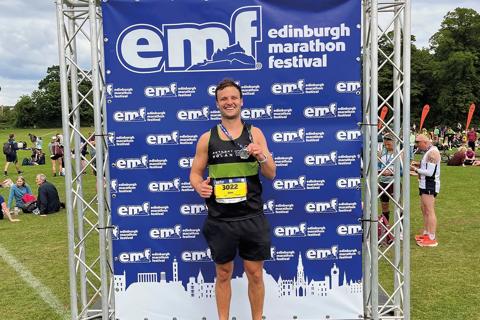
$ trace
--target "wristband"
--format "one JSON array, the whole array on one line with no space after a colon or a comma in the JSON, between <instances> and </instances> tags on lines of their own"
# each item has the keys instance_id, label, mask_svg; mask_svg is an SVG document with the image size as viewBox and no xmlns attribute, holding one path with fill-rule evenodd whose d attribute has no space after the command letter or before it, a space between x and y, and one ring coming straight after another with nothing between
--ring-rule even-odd
<instances>
[{"instance_id":1,"label":"wristband","mask_svg":"<svg viewBox=\"0 0 480 320\"><path fill-rule=\"evenodd\" d=\"M265 163L268 159L267 155L263 154L264 158L263 160L259 161L257 160L259 164Z\"/></svg>"}]
</instances>

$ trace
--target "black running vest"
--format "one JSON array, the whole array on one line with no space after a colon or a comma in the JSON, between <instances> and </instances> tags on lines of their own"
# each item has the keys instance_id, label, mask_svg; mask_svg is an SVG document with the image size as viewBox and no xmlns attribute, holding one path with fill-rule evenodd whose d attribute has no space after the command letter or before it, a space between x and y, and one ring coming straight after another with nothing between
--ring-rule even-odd
<instances>
[{"instance_id":1,"label":"black running vest","mask_svg":"<svg viewBox=\"0 0 480 320\"><path fill-rule=\"evenodd\" d=\"M209 216L221 220L231 221L247 219L263 213L262 187L259 177L259 165L255 157L251 156L247 159L241 159L237 152L241 149L237 145L230 140L222 140L218 132L219 128L216 126L210 130L210 137L208 145L208 161L209 175L213 187L214 179L223 179L246 178L247 186L247 200L236 203L217 203L214 192L206 201ZM241 136L234 140L240 145L245 146L251 143L248 130L251 130L251 125L245 123Z\"/></svg>"}]
</instances>

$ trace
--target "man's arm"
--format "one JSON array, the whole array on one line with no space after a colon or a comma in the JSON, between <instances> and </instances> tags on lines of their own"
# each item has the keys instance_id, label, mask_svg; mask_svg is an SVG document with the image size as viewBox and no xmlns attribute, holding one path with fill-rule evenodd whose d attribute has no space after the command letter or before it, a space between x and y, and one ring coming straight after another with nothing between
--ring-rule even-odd
<instances>
[{"instance_id":1,"label":"man's arm","mask_svg":"<svg viewBox=\"0 0 480 320\"><path fill-rule=\"evenodd\" d=\"M47 209L47 191L45 187L40 186L38 190L37 205L40 212L40 214L45 214Z\"/></svg>"},{"instance_id":2,"label":"man's arm","mask_svg":"<svg viewBox=\"0 0 480 320\"><path fill-rule=\"evenodd\" d=\"M196 153L192 163L192 167L190 173L190 183L196 192L203 198L209 198L213 192L213 188L210 184L210 176L205 179L203 178L204 172L207 166L208 162L208 143L210 136L210 131L202 135L198 141L196 149Z\"/></svg>"},{"instance_id":3,"label":"man's arm","mask_svg":"<svg viewBox=\"0 0 480 320\"><path fill-rule=\"evenodd\" d=\"M258 128L252 126L252 136L254 141L248 146L249 153L255 157L259 163L262 175L269 179L273 179L276 174L276 165L268 149L266 139L262 131Z\"/></svg>"},{"instance_id":4,"label":"man's arm","mask_svg":"<svg viewBox=\"0 0 480 320\"><path fill-rule=\"evenodd\" d=\"M434 175L437 163L439 163L441 158L440 154L438 150L432 150L429 155L428 159L427 160L427 167L425 168L419 168L415 170L417 173L425 176L429 176L430 177Z\"/></svg>"}]
</instances>

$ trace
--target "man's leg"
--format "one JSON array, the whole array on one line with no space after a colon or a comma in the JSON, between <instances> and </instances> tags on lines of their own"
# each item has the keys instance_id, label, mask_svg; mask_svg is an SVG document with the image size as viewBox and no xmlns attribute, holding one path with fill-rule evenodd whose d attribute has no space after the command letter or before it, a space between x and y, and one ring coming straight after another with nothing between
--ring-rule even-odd
<instances>
[{"instance_id":1,"label":"man's leg","mask_svg":"<svg viewBox=\"0 0 480 320\"><path fill-rule=\"evenodd\" d=\"M421 195L420 198L420 204L422 215L423 221L423 225L424 233L427 232L427 221L426 210L425 205L423 199L423 195Z\"/></svg>"},{"instance_id":2,"label":"man's leg","mask_svg":"<svg viewBox=\"0 0 480 320\"><path fill-rule=\"evenodd\" d=\"M425 228L429 235L431 235L435 236L436 231L437 221L435 213L435 197L432 195L423 194L421 197L424 208L425 214Z\"/></svg>"},{"instance_id":3,"label":"man's leg","mask_svg":"<svg viewBox=\"0 0 480 320\"><path fill-rule=\"evenodd\" d=\"M389 206L389 202L381 202L382 213L389 222L390 222L390 215Z\"/></svg>"},{"instance_id":4,"label":"man's leg","mask_svg":"<svg viewBox=\"0 0 480 320\"><path fill-rule=\"evenodd\" d=\"M229 312L231 297L231 279L233 271L234 266L233 261L222 264L216 264L216 280L215 289L217 308L219 320L228 320L229 316Z\"/></svg>"},{"instance_id":5,"label":"man's leg","mask_svg":"<svg viewBox=\"0 0 480 320\"><path fill-rule=\"evenodd\" d=\"M52 170L53 176L56 176L56 160L51 159L52 165Z\"/></svg>"},{"instance_id":6,"label":"man's leg","mask_svg":"<svg viewBox=\"0 0 480 320\"><path fill-rule=\"evenodd\" d=\"M18 163L18 160L14 162L15 166L17 170L18 175L19 174L23 172L21 171Z\"/></svg>"},{"instance_id":7,"label":"man's leg","mask_svg":"<svg viewBox=\"0 0 480 320\"><path fill-rule=\"evenodd\" d=\"M10 162L7 161L4 168L4 171L5 177L8 173L8 169Z\"/></svg>"},{"instance_id":8,"label":"man's leg","mask_svg":"<svg viewBox=\"0 0 480 320\"><path fill-rule=\"evenodd\" d=\"M263 261L252 261L244 260L244 267L248 280L248 292L252 315L252 320L262 320L264 300L265 291L263 279Z\"/></svg>"},{"instance_id":9,"label":"man's leg","mask_svg":"<svg viewBox=\"0 0 480 320\"><path fill-rule=\"evenodd\" d=\"M62 165L63 157L62 157L58 159L57 158L59 170L59 175L62 175L63 163Z\"/></svg>"}]
</instances>

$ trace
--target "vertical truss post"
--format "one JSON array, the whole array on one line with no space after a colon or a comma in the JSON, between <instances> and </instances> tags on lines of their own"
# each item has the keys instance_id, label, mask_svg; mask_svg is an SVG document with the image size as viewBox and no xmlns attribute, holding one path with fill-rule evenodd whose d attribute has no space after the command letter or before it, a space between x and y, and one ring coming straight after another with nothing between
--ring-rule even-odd
<instances>
[{"instance_id":1,"label":"vertical truss post","mask_svg":"<svg viewBox=\"0 0 480 320\"><path fill-rule=\"evenodd\" d=\"M363 93L364 167L365 189L364 196L364 300L365 318L378 319L410 319L410 262L409 258L410 246L409 236L410 220L410 178L408 174L410 159L408 150L409 142L410 110L410 0L363 0ZM379 198L382 193L386 194L386 190L380 186L377 165L381 159L377 156L378 135L388 133L394 137L394 157L386 166L394 169L393 194L389 195L392 212L388 234L393 235L395 240L391 243L386 242L386 235L378 235L378 206ZM380 83L383 92L379 92L379 74L391 70L392 77L388 83ZM379 111L384 105L389 109L388 116L383 120L378 117ZM377 124L381 124L381 130L377 129ZM389 91L384 92L389 85Z\"/></svg>"},{"instance_id":2,"label":"vertical truss post","mask_svg":"<svg viewBox=\"0 0 480 320\"><path fill-rule=\"evenodd\" d=\"M107 230L110 225L109 176L106 137L106 126L103 116L106 110L104 92L104 64L101 9L97 0L56 0L60 74L62 101L62 123L64 140L66 200L68 230L70 291L71 318L75 320L98 319L113 319L113 273L111 269L112 261L110 234ZM94 117L94 125L95 143L91 142L80 127L85 109L91 109ZM86 144L92 152L92 158L88 159L82 155L81 149ZM83 174L88 172L96 172L96 178ZM86 44L90 51L82 51ZM90 56L89 62L81 58Z\"/></svg>"},{"instance_id":3,"label":"vertical truss post","mask_svg":"<svg viewBox=\"0 0 480 320\"><path fill-rule=\"evenodd\" d=\"M409 171L410 157L409 149L410 125L410 111L411 71L411 0L406 0L404 5L403 16L404 27L403 34L403 78L404 84L402 89L403 105L402 114L403 118L402 135L404 144L404 151L403 155L404 171L402 191L404 204L403 237L403 281L403 285L402 290L404 299L403 302L403 312L405 320L411 320L410 311L410 195L410 177L405 173Z\"/></svg>"}]
</instances>

